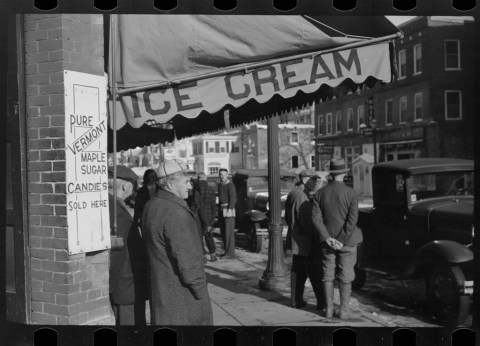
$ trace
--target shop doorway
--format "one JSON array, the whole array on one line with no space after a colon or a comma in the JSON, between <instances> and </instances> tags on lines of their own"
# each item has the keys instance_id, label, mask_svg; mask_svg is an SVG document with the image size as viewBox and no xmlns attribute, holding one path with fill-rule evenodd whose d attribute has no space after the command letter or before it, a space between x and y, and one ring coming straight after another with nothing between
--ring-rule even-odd
<instances>
[{"instance_id":1,"label":"shop doorway","mask_svg":"<svg viewBox=\"0 0 480 346\"><path fill-rule=\"evenodd\" d=\"M24 80L23 43L23 15L9 15L7 21L9 29L2 32L0 42L0 63L1 75L0 79L1 99L0 126L2 133L0 140L1 153L0 158L4 164L0 174L2 189L0 195L4 197L0 205L4 222L1 228L0 247L1 264L0 287L4 288L5 294L2 294L0 312L2 320L14 321L23 323L28 322L27 308L26 265L25 257L26 249L26 233L28 222L27 213L26 166L26 150L25 138L26 129L24 103L25 89Z\"/></svg>"}]
</instances>

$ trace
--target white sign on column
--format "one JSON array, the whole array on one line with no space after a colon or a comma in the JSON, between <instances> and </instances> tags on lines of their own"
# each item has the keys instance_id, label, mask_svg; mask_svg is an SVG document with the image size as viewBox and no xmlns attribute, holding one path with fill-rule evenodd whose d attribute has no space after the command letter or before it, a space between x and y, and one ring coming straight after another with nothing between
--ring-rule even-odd
<instances>
[{"instance_id":1,"label":"white sign on column","mask_svg":"<svg viewBox=\"0 0 480 346\"><path fill-rule=\"evenodd\" d=\"M107 144L106 83L106 77L70 71L64 71L65 101L65 133L67 210L69 254L74 254L102 250L110 248L110 234L108 192L108 165Z\"/></svg>"}]
</instances>

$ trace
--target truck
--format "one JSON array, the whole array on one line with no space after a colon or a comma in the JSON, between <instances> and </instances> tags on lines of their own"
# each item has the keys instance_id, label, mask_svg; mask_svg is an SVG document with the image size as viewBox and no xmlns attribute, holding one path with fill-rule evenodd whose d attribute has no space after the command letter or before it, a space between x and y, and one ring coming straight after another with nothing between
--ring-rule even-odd
<instances>
[{"instance_id":1,"label":"truck","mask_svg":"<svg viewBox=\"0 0 480 346\"><path fill-rule=\"evenodd\" d=\"M360 289L366 281L369 270L386 274L388 279L425 279L426 297L433 315L441 325L461 325L468 316L472 301L474 269L473 239L474 235L474 164L473 160L442 158L418 158L385 162L374 165L372 171L373 204L359 207L358 225L362 230L365 239L359 248L354 289Z\"/></svg>"}]
</instances>

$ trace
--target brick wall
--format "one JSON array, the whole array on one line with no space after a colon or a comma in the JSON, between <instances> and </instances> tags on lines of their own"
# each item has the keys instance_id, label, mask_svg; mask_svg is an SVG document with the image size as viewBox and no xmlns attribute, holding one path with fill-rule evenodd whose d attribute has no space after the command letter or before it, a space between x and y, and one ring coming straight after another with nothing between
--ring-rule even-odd
<instances>
[{"instance_id":1,"label":"brick wall","mask_svg":"<svg viewBox=\"0 0 480 346\"><path fill-rule=\"evenodd\" d=\"M31 301L30 322L34 324L105 324L113 322L108 295L108 270L109 260L108 251L85 254L68 255L65 176L64 103L63 69L99 75L104 75L103 40L103 15L53 15L25 15L25 29L27 117L28 202L30 265L31 270L30 295Z\"/></svg>"}]
</instances>

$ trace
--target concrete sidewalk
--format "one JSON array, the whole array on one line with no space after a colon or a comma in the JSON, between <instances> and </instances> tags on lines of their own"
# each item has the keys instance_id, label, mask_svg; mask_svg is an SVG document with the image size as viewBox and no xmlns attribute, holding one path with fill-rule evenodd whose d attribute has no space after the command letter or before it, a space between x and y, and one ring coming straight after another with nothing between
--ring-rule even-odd
<instances>
[{"instance_id":1,"label":"concrete sidewalk","mask_svg":"<svg viewBox=\"0 0 480 346\"><path fill-rule=\"evenodd\" d=\"M237 259L220 259L215 262L207 262L206 267L207 278L209 283L208 287L214 315L214 325L247 326L341 326L348 325L358 327L387 326L381 321L376 321L375 317L362 314L362 318L346 320L332 319L327 319L321 316L320 312L316 310L316 300L308 280L305 292L305 299L308 305L300 309L292 308L290 302L290 288L288 282L284 289L278 292L264 291L259 288L258 283L266 267L266 255L247 252L237 247L236 252ZM335 288L335 302L338 309L338 290ZM289 271L291 258L286 257L287 268ZM352 299L352 308L355 309L356 300Z\"/></svg>"}]
</instances>

